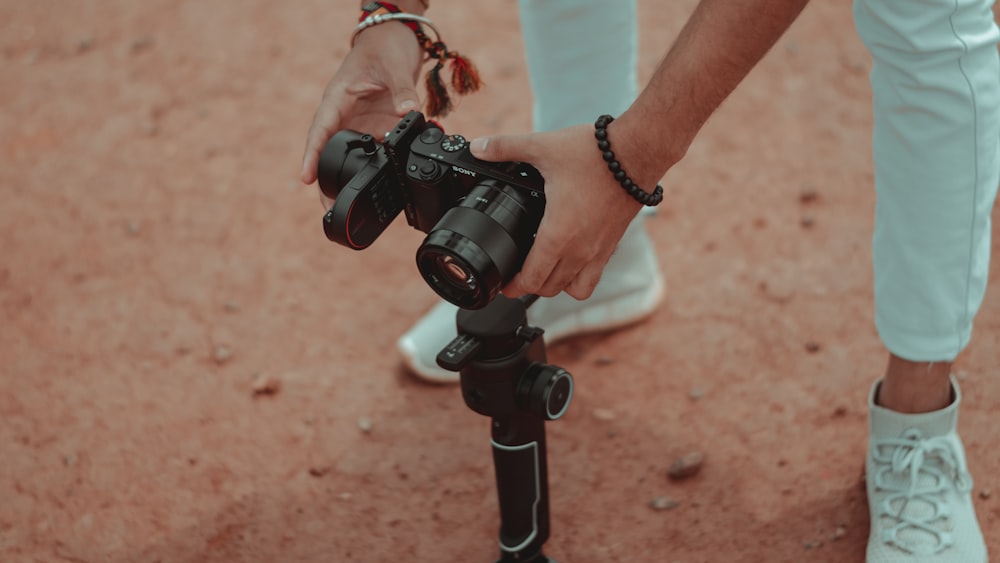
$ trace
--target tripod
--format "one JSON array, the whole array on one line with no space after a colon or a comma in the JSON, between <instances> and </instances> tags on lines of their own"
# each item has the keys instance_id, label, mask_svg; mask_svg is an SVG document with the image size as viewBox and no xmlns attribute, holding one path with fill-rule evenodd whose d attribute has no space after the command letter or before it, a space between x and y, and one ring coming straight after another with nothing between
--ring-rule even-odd
<instances>
[{"instance_id":1,"label":"tripod","mask_svg":"<svg viewBox=\"0 0 1000 563\"><path fill-rule=\"evenodd\" d=\"M568 408L573 392L573 380L569 373L561 368L547 364L542 329L528 326L526 312L537 296L509 299L501 295L481 310L460 309L457 314L458 336L437 355L437 362L444 369L460 372L461 391L466 404L475 412L492 418L492 446L501 521L499 539L501 555L497 563L557 563L542 554L542 546L549 536L549 513L545 421L559 419Z\"/></svg>"}]
</instances>

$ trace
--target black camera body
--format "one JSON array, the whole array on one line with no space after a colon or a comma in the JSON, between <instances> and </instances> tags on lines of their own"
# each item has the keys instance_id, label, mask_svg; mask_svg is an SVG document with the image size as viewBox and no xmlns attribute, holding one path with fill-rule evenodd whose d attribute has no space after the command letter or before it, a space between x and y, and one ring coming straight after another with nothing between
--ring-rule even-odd
<instances>
[{"instance_id":1,"label":"black camera body","mask_svg":"<svg viewBox=\"0 0 1000 563\"><path fill-rule=\"evenodd\" d=\"M472 156L465 137L447 134L436 124L427 122L422 114L411 110L378 144L372 136L345 129L334 135L321 153L318 169L319 186L324 195L336 200L324 217L324 230L328 239L358 251L370 246L402 210L411 226L427 234L416 255L419 271L430 286L441 296L464 309L482 309L519 270L532 245L545 205L542 177L534 167L521 162L484 162Z\"/></svg>"}]
</instances>

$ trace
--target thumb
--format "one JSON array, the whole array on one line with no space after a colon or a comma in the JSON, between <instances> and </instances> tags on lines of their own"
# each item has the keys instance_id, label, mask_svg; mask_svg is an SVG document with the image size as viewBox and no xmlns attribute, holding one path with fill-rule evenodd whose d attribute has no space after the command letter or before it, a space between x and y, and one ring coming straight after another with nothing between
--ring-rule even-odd
<instances>
[{"instance_id":1,"label":"thumb","mask_svg":"<svg viewBox=\"0 0 1000 563\"><path fill-rule=\"evenodd\" d=\"M395 109L398 114L403 115L412 110L418 110L420 106L419 97L415 89L411 86L397 86L393 88L392 94L393 104Z\"/></svg>"},{"instance_id":2,"label":"thumb","mask_svg":"<svg viewBox=\"0 0 1000 563\"><path fill-rule=\"evenodd\" d=\"M534 137L535 133L530 135L498 135L486 137L479 137L472 140L470 144L470 150L473 156L482 160L495 162L514 161L530 161L539 155L535 147L537 143Z\"/></svg>"}]
</instances>

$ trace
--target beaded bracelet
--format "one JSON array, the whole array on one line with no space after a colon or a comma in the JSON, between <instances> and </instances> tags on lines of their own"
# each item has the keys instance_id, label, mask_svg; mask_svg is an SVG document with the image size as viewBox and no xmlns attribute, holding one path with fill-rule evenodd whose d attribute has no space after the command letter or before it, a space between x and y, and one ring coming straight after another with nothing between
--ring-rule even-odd
<instances>
[{"instance_id":1,"label":"beaded bracelet","mask_svg":"<svg viewBox=\"0 0 1000 563\"><path fill-rule=\"evenodd\" d=\"M478 90L482 83L475 66L468 59L457 52L449 50L443 41L440 33L429 19L419 15L403 12L394 4L388 2L374 1L363 6L358 24L351 37L351 45L353 46L358 34L364 30L376 25L390 21L400 21L414 32L421 47L427 56L425 60L436 59L436 64L427 73L425 84L427 91L427 114L432 117L444 116L452 109L453 104L447 88L440 74L446 61L450 61L451 79L451 87L457 94L467 94ZM435 36L432 40L423 30L422 25L430 29Z\"/></svg>"},{"instance_id":2,"label":"beaded bracelet","mask_svg":"<svg viewBox=\"0 0 1000 563\"><path fill-rule=\"evenodd\" d=\"M649 193L643 190L630 179L616 158L612 151L606 128L615 119L611 116L606 114L600 116L595 123L595 136L597 140L597 145L609 169L625 191L638 202L646 206L656 206L662 201L663 195L662 185L657 184L653 192Z\"/></svg>"}]
</instances>

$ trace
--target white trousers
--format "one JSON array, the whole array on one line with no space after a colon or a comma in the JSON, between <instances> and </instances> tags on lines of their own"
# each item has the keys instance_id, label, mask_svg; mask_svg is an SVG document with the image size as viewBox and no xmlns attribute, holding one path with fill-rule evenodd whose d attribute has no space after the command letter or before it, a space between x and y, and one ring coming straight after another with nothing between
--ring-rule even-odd
<instances>
[{"instance_id":1,"label":"white trousers","mask_svg":"<svg viewBox=\"0 0 1000 563\"><path fill-rule=\"evenodd\" d=\"M874 117L873 139L877 201L873 248L876 324L883 343L893 354L914 361L945 361L953 359L969 342L973 319L981 304L986 287L990 249L990 213L1000 180L1000 60L997 53L998 32L988 0L854 0L857 31L873 56L872 82ZM545 131L593 121L599 113L621 114L637 94L637 10L635 0L520 0L520 14L534 103L534 129Z\"/></svg>"},{"instance_id":2,"label":"white trousers","mask_svg":"<svg viewBox=\"0 0 1000 563\"><path fill-rule=\"evenodd\" d=\"M877 200L873 243L876 325L887 348L899 357L915 361L952 360L967 344L986 289L991 240L990 214L1000 177L1000 62L997 50L998 32L988 0L856 0L854 6L857 30L873 57L872 83L874 124L873 143Z\"/></svg>"}]
</instances>

